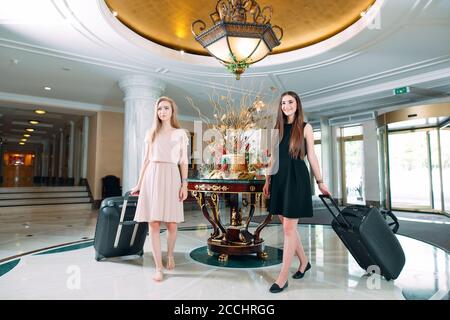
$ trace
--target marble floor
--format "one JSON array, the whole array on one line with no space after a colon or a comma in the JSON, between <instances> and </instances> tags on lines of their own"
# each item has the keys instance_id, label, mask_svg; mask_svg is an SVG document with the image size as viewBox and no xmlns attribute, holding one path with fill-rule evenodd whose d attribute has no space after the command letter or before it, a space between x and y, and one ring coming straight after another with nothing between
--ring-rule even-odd
<instances>
[{"instance_id":1,"label":"marble floor","mask_svg":"<svg viewBox=\"0 0 450 320\"><path fill-rule=\"evenodd\" d=\"M0 216L0 299L191 299L195 300L246 299L370 299L402 300L407 299L441 299L448 296L450 285L450 258L447 252L424 242L398 235L406 256L406 265L397 280L387 281L376 276L367 277L329 226L299 225L299 229L306 252L311 262L312 268L302 280L290 279L288 289L279 294L270 294L268 289L275 279L280 268L280 260L269 265L253 266L249 268L236 267L232 262L210 265L197 261L191 254L196 248L198 253L205 249L205 241L211 231L204 228L206 224L202 214L198 211L185 212L186 221L180 224L175 257L177 265L174 271L166 271L164 281L158 284L151 280L154 265L150 249L150 237L146 240L144 257L131 257L97 262L94 258L93 238L98 210L32 214L25 213L11 217ZM282 248L282 231L279 225L270 225L261 233L269 248ZM296 271L299 262L293 261L291 273ZM166 232L161 233L164 253Z\"/></svg>"}]
</instances>

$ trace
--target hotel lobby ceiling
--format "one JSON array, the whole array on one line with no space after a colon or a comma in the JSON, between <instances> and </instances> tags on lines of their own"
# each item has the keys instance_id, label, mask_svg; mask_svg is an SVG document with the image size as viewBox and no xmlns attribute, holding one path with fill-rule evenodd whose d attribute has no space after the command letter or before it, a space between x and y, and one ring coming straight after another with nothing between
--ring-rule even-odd
<instances>
[{"instance_id":1,"label":"hotel lobby ceiling","mask_svg":"<svg viewBox=\"0 0 450 320\"><path fill-rule=\"evenodd\" d=\"M248 93L265 96L268 102L282 91L293 90L301 95L304 108L311 116L332 116L411 105L418 102L437 103L450 101L450 41L442 41L450 36L450 1L377 0L363 17L331 38L303 48L270 56L250 67L239 81L214 58L202 55L184 54L143 38L122 23L114 16L104 0L42 0L38 1L18 0L0 0L5 4L0 11L0 115L3 107L32 108L36 105L75 111L77 115L103 111L110 112L123 112L124 94L117 83L125 76L140 74L162 82L167 86L164 93L178 101L183 120L198 119L198 113L187 103L186 96L190 97L207 112L211 112L209 97L211 93L240 95ZM285 28L284 46L288 41L289 22L301 24L293 13L281 15L284 19L277 18L283 7L294 9L300 7L295 0L290 1L271 1L275 15L271 22ZM202 18L210 26L209 15L214 9L217 0L203 0L204 13L193 14L186 24L186 37L194 39L189 29L192 18ZM409 94L393 95L393 89L407 86L414 88ZM148 0L162 16L164 1ZM166 14L164 26L168 31L177 19ZM347 8L345 3L338 1L330 4L334 8ZM330 21L336 21L330 15L339 11L329 9ZM135 0L126 0L127 5L132 8ZM175 1L171 10L181 10ZM310 1L318 6L323 0ZM185 1L195 7L196 1ZM52 87L52 91L45 91L46 86ZM261 6L269 3L259 0ZM312 14L306 15L313 21ZM6 130L5 123L0 129ZM26 1L27 10L23 10Z\"/></svg>"},{"instance_id":2,"label":"hotel lobby ceiling","mask_svg":"<svg viewBox=\"0 0 450 320\"><path fill-rule=\"evenodd\" d=\"M152 1L144 0L105 0L110 10L117 13L117 18L130 29L151 41L170 48L200 55L207 55L207 53L195 39L191 31L191 23L200 18L206 23L208 28L213 25L209 15L215 11L217 1L213 0L203 0L191 1L179 0L175 1L171 0ZM294 0L290 1L282 0L257 0L261 8L271 4L273 8L272 25L277 25L284 29L284 36L279 47L274 49L274 54L291 51L312 45L332 37L345 29L361 18L361 13L366 11L374 4L375 0Z\"/></svg>"}]
</instances>

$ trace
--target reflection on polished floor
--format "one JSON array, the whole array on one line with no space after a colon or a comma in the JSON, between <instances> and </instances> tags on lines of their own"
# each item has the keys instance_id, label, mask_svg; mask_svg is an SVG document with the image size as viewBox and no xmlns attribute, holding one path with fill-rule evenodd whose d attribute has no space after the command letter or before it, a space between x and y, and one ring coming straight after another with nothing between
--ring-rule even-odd
<instances>
[{"instance_id":1,"label":"reflection on polished floor","mask_svg":"<svg viewBox=\"0 0 450 320\"><path fill-rule=\"evenodd\" d=\"M151 280L154 265L150 249L150 238L146 241L144 258L112 259L100 262L95 261L92 240L96 217L96 211L82 213L68 212L57 214L40 214L40 218L28 216L28 222L18 226L12 220L1 216L2 222L10 221L1 227L0 299L208 299L370 299L392 299L396 300L411 299L441 299L447 297L450 286L450 256L445 251L426 243L403 236L398 236L406 254L406 264L399 278L389 282L381 278L364 276L365 272L357 264L329 226L299 225L299 231L313 269L301 280L290 279L288 290L276 295L269 293L268 289L275 279L280 267L279 261L268 266L253 265L248 268L233 263L233 258L226 263L210 265L193 260L190 253L196 249L201 251L210 232L200 212L196 211L186 213L186 222L181 224L176 247L176 270L166 272L163 283L156 283ZM282 232L279 225L270 225L261 233L267 245L274 248L282 248ZM73 241L81 241L75 244L57 246L50 249L38 250ZM295 272L298 265L295 260L290 271ZM34 252L6 259L15 255L19 255L20 251ZM166 232L162 232L164 253ZM24 232L17 231L20 226Z\"/></svg>"}]
</instances>

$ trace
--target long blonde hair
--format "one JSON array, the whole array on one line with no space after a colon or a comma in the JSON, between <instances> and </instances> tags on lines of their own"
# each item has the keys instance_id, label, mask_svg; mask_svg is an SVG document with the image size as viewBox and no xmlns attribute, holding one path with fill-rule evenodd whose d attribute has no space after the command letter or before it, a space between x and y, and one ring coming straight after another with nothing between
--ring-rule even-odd
<instances>
[{"instance_id":1,"label":"long blonde hair","mask_svg":"<svg viewBox=\"0 0 450 320\"><path fill-rule=\"evenodd\" d=\"M160 131L162 126L162 121L159 119L158 114L158 106L160 102L165 101L169 102L170 103L172 108L171 125L173 128L177 128L177 129L181 128L177 118L177 106L174 100L166 96L162 96L156 101L155 106L154 118L153 125L150 136L152 138L150 139L151 143L153 143L156 136Z\"/></svg>"}]
</instances>

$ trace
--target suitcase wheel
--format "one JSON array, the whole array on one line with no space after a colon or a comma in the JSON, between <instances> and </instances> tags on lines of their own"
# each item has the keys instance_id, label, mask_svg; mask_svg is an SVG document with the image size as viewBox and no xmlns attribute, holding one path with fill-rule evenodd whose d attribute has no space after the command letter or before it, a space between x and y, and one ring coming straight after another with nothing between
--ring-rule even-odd
<instances>
[{"instance_id":1,"label":"suitcase wheel","mask_svg":"<svg viewBox=\"0 0 450 320\"><path fill-rule=\"evenodd\" d=\"M136 254L139 255L141 258L143 256L144 252L143 250L140 251Z\"/></svg>"},{"instance_id":2,"label":"suitcase wheel","mask_svg":"<svg viewBox=\"0 0 450 320\"><path fill-rule=\"evenodd\" d=\"M96 261L100 261L104 259L105 259L105 257L96 252L95 255L95 257Z\"/></svg>"}]
</instances>

